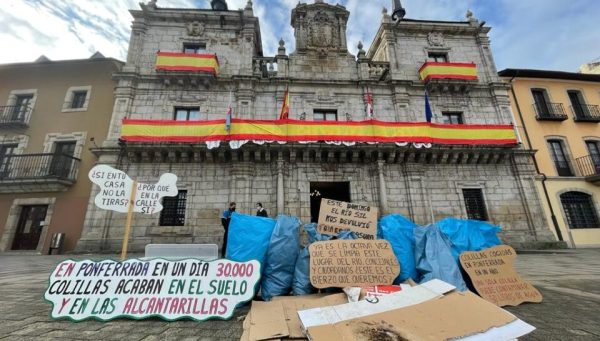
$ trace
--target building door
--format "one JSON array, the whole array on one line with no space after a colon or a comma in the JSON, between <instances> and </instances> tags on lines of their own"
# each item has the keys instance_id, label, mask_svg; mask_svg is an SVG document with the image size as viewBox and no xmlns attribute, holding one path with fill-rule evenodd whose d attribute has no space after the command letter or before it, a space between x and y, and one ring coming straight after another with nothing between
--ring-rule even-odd
<instances>
[{"instance_id":1,"label":"building door","mask_svg":"<svg viewBox=\"0 0 600 341\"><path fill-rule=\"evenodd\" d=\"M350 182L310 182L310 193L311 215L311 222L317 222L320 210L321 200L323 198L336 200L350 202Z\"/></svg>"},{"instance_id":2,"label":"building door","mask_svg":"<svg viewBox=\"0 0 600 341\"><path fill-rule=\"evenodd\" d=\"M76 143L75 141L71 141L67 142L55 142L55 148L50 166L50 175L56 176L60 178L68 178L70 172L72 168L73 159L72 158L74 155Z\"/></svg>"},{"instance_id":3,"label":"building door","mask_svg":"<svg viewBox=\"0 0 600 341\"><path fill-rule=\"evenodd\" d=\"M39 242L43 226L40 224L46 219L47 205L32 205L28 206L22 206L21 212L14 238L12 248L14 250L36 250Z\"/></svg>"}]
</instances>

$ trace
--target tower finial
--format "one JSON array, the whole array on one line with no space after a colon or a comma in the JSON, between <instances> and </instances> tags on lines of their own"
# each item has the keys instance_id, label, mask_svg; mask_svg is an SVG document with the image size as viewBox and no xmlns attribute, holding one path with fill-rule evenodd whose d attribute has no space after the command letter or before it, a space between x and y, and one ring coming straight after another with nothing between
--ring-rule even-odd
<instances>
[{"instance_id":1,"label":"tower finial","mask_svg":"<svg viewBox=\"0 0 600 341\"><path fill-rule=\"evenodd\" d=\"M393 0L393 7L392 16L391 16L394 21L399 21L403 19L406 14L406 10L402 7L400 0Z\"/></svg>"}]
</instances>

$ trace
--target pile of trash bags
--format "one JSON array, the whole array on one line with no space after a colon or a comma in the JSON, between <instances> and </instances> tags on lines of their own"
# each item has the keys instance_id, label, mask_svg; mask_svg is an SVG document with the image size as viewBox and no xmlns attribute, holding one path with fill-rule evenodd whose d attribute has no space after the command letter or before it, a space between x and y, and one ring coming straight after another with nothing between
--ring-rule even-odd
<instances>
[{"instance_id":1,"label":"pile of trash bags","mask_svg":"<svg viewBox=\"0 0 600 341\"><path fill-rule=\"evenodd\" d=\"M304 295L317 292L310 282L310 258L308 248L313 242L337 239L357 239L356 235L350 231L342 231L336 237L317 233L317 223L306 224L302 227L308 236L308 244L303 246L300 241L300 233L301 221L296 217L281 215L274 219L234 213L229 226L227 256L231 260L243 262L254 259L260 262L262 271L261 288L261 295L264 300L269 300L276 296L289 295ZM419 226L402 215L394 214L382 217L378 224L377 238L387 240L391 245L394 253L400 264L400 273L393 283L398 284L411 279L419 284L434 279L440 279L453 285L462 292L468 288L462 276L458 257L464 251L478 251L501 244L497 234L502 228L487 222L452 218L446 218L426 226Z\"/></svg>"}]
</instances>

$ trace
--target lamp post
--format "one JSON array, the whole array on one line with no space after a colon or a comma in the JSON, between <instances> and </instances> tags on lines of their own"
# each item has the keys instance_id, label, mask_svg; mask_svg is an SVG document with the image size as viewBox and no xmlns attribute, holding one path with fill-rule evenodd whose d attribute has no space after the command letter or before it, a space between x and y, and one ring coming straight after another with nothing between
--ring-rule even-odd
<instances>
[{"instance_id":1,"label":"lamp post","mask_svg":"<svg viewBox=\"0 0 600 341\"><path fill-rule=\"evenodd\" d=\"M406 10L402 7L400 0L393 0L393 9L392 16L391 16L394 21L399 21L403 19L406 14Z\"/></svg>"}]
</instances>

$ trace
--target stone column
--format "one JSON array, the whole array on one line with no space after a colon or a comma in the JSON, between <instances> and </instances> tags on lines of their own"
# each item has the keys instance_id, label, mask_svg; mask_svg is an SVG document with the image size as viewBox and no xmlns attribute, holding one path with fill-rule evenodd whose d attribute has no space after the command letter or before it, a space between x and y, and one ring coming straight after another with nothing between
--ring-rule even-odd
<instances>
[{"instance_id":1,"label":"stone column","mask_svg":"<svg viewBox=\"0 0 600 341\"><path fill-rule=\"evenodd\" d=\"M277 214L283 214L284 212L284 189L283 166L283 160L281 156L280 156L277 161Z\"/></svg>"},{"instance_id":2,"label":"stone column","mask_svg":"<svg viewBox=\"0 0 600 341\"><path fill-rule=\"evenodd\" d=\"M377 164L377 168L379 179L379 197L380 215L384 215L388 213L387 199L387 195L385 179L384 172L383 172L385 161L383 160L378 160Z\"/></svg>"}]
</instances>

